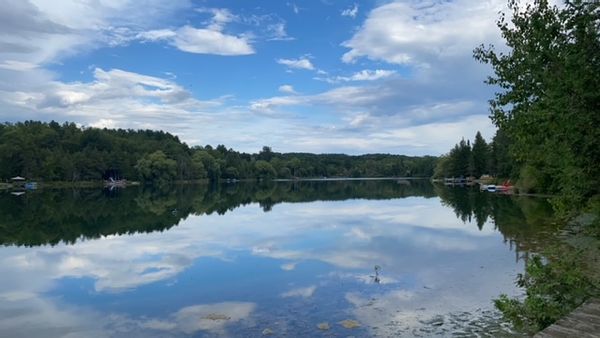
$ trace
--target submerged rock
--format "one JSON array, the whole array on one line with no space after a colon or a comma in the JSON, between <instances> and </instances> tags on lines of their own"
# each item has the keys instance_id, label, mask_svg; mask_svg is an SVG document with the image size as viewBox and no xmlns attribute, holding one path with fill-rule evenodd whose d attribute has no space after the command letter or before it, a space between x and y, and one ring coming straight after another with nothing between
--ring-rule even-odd
<instances>
[{"instance_id":1,"label":"submerged rock","mask_svg":"<svg viewBox=\"0 0 600 338\"><path fill-rule=\"evenodd\" d=\"M360 323L358 321L354 320L344 320L340 322L339 322L344 328L348 329L352 329L360 327Z\"/></svg>"},{"instance_id":2,"label":"submerged rock","mask_svg":"<svg viewBox=\"0 0 600 338\"><path fill-rule=\"evenodd\" d=\"M211 313L204 317L204 319L206 319L215 321L220 320L229 320L232 318L228 316L223 314L213 313Z\"/></svg>"},{"instance_id":3,"label":"submerged rock","mask_svg":"<svg viewBox=\"0 0 600 338\"><path fill-rule=\"evenodd\" d=\"M267 328L262 331L262 335L269 336L267 335L272 335L275 333L269 328Z\"/></svg>"},{"instance_id":4,"label":"submerged rock","mask_svg":"<svg viewBox=\"0 0 600 338\"><path fill-rule=\"evenodd\" d=\"M421 321L421 323L425 324L426 325L436 326L440 326L444 324L444 317L440 315L437 315L430 319Z\"/></svg>"},{"instance_id":5,"label":"submerged rock","mask_svg":"<svg viewBox=\"0 0 600 338\"><path fill-rule=\"evenodd\" d=\"M322 330L326 331L324 330L328 330L330 329L330 325L326 322L322 322L324 323L320 323L317 325L318 329Z\"/></svg>"}]
</instances>

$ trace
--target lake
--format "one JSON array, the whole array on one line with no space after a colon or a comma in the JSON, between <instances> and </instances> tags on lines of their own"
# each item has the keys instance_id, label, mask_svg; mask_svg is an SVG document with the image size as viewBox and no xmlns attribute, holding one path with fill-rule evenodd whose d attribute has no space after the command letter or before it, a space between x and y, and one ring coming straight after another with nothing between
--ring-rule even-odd
<instances>
[{"instance_id":1,"label":"lake","mask_svg":"<svg viewBox=\"0 0 600 338\"><path fill-rule=\"evenodd\" d=\"M179 185L160 190L132 186L119 190L41 190L18 196L0 192L0 337L239 337L453 336L518 336L494 309L493 300L502 293L517 295L522 292L513 283L531 254L540 251L553 236L551 207L542 199L499 195L470 188L435 186L425 180L371 180L363 181L242 182L216 185Z\"/></svg>"}]
</instances>

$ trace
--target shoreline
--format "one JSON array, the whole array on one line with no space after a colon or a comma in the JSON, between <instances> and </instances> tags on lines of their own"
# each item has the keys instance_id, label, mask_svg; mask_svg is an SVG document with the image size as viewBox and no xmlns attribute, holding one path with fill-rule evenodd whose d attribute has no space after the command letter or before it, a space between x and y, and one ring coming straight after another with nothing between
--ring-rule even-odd
<instances>
[{"instance_id":1,"label":"shoreline","mask_svg":"<svg viewBox=\"0 0 600 338\"><path fill-rule=\"evenodd\" d=\"M312 178L271 179L248 178L240 179L220 179L217 181L210 181L209 179L189 180L181 180L170 183L175 185L188 184L199 184L222 183L255 182L261 182L270 181L275 182L330 181L362 181L385 180L400 180L404 181L429 179L426 177L361 177L357 178L349 177L333 177L321 178L316 177ZM111 187L103 181L35 181L38 185L37 189L42 189L46 188L53 189L80 188L96 188ZM23 185L17 185L10 183L0 182L0 191L19 190L26 190ZM145 185L141 181L128 181L123 185L114 185L122 187Z\"/></svg>"}]
</instances>

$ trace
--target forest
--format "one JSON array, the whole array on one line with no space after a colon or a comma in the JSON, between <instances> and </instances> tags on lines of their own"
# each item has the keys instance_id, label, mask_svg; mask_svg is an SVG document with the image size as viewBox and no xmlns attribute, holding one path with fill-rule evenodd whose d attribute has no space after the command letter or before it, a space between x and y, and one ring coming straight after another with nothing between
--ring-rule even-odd
<instances>
[{"instance_id":1,"label":"forest","mask_svg":"<svg viewBox=\"0 0 600 338\"><path fill-rule=\"evenodd\" d=\"M8 123L0 124L0 178L3 182L18 175L32 180L49 181L88 181L112 178L159 184L167 184L174 181L208 179L213 181L221 179L252 179L338 177L400 177L405 176L428 177L432 176L437 158L432 156L414 157L400 155L378 154L355 156L335 154L279 153L266 146L256 154L242 153L221 145L215 146L188 146L173 135L162 131L84 128L72 123L28 121L14 124Z\"/></svg>"}]
</instances>

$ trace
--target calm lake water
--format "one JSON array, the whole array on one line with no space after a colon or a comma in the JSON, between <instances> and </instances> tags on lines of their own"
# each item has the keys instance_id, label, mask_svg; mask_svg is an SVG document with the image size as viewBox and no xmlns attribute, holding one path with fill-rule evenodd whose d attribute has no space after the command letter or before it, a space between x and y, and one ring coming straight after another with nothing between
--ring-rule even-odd
<instances>
[{"instance_id":1,"label":"calm lake water","mask_svg":"<svg viewBox=\"0 0 600 338\"><path fill-rule=\"evenodd\" d=\"M540 199L498 195L471 189L434 186L425 180L247 183L224 184L217 187L184 185L161 191L134 186L118 191L86 190L43 190L19 196L0 193L0 337L162 337L263 336L286 337L407 336L516 336L500 318L491 301L501 293L520 294L513 282L531 253L539 251L552 236L550 206Z\"/></svg>"}]
</instances>

